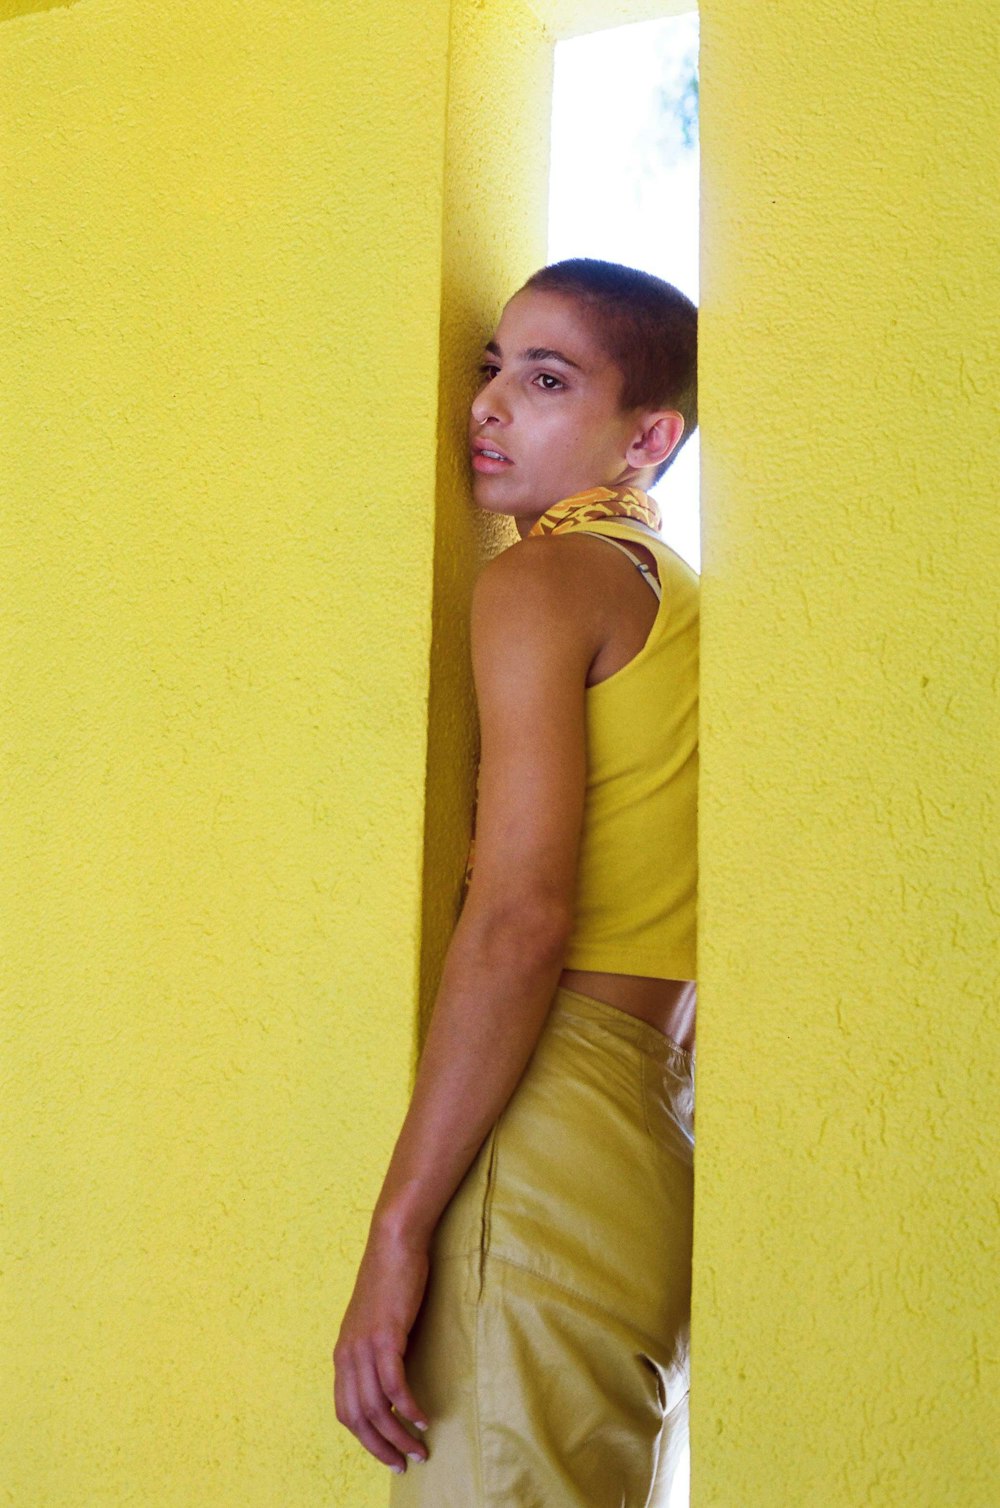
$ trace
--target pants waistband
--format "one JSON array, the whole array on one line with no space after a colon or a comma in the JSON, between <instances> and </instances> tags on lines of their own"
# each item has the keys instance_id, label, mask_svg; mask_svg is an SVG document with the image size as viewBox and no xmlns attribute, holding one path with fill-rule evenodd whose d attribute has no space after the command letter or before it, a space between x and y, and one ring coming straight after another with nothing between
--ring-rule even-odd
<instances>
[{"instance_id":1,"label":"pants waistband","mask_svg":"<svg viewBox=\"0 0 1000 1508\"><path fill-rule=\"evenodd\" d=\"M685 1049L650 1023L615 1006L560 984L556 989L550 1009L550 1016L589 1021L632 1043L647 1055L678 1073L691 1073L695 1062L695 1051Z\"/></svg>"}]
</instances>

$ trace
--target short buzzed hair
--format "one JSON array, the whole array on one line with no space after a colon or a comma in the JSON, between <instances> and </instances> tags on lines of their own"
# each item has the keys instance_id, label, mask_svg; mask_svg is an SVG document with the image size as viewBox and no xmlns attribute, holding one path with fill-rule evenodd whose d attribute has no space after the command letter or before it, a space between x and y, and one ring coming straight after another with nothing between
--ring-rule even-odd
<instances>
[{"instance_id":1,"label":"short buzzed hair","mask_svg":"<svg viewBox=\"0 0 1000 1508\"><path fill-rule=\"evenodd\" d=\"M680 442L656 470L653 483L659 481L697 425L697 306L675 286L649 273L612 262L579 257L547 265L533 274L523 287L565 295L582 303L593 318L598 340L622 374L621 410L670 408L681 413L685 427Z\"/></svg>"}]
</instances>

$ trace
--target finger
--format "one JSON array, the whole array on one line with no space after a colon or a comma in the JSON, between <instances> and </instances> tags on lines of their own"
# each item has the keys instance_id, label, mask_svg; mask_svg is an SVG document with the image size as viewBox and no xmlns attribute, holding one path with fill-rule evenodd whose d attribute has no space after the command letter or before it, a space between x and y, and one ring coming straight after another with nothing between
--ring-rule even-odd
<instances>
[{"instance_id":1,"label":"finger","mask_svg":"<svg viewBox=\"0 0 1000 1508\"><path fill-rule=\"evenodd\" d=\"M397 1412L420 1430L426 1430L428 1426L426 1413L417 1402L406 1380L403 1359L395 1349L386 1346L376 1347L375 1358L379 1379L383 1390Z\"/></svg>"},{"instance_id":2,"label":"finger","mask_svg":"<svg viewBox=\"0 0 1000 1508\"><path fill-rule=\"evenodd\" d=\"M343 1362L337 1368L335 1391L338 1419L376 1459L397 1472L405 1471L406 1467L402 1453L394 1449L373 1426L362 1403L353 1363Z\"/></svg>"},{"instance_id":3,"label":"finger","mask_svg":"<svg viewBox=\"0 0 1000 1508\"><path fill-rule=\"evenodd\" d=\"M388 1443L411 1460L420 1461L426 1459L427 1449L423 1442L414 1438L391 1410L388 1399L381 1385L373 1354L369 1351L360 1362L358 1379L360 1399L363 1411L369 1421Z\"/></svg>"}]
</instances>

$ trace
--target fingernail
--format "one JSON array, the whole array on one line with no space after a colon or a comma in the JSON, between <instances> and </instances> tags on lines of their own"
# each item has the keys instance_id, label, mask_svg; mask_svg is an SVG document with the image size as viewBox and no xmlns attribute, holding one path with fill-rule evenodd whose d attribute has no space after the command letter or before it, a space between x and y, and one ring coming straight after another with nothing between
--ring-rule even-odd
<instances>
[{"instance_id":1,"label":"fingernail","mask_svg":"<svg viewBox=\"0 0 1000 1508\"><path fill-rule=\"evenodd\" d=\"M389 1469L394 1473L399 1474L403 1473L404 1469L402 1465L396 1464L392 1464Z\"/></svg>"},{"instance_id":2,"label":"fingernail","mask_svg":"<svg viewBox=\"0 0 1000 1508\"><path fill-rule=\"evenodd\" d=\"M418 1453L414 1452L408 1454L408 1460L419 1463L423 1461L424 1457Z\"/></svg>"},{"instance_id":3,"label":"fingernail","mask_svg":"<svg viewBox=\"0 0 1000 1508\"><path fill-rule=\"evenodd\" d=\"M415 1421L415 1427L422 1431L425 1431L430 1427L426 1421Z\"/></svg>"}]
</instances>

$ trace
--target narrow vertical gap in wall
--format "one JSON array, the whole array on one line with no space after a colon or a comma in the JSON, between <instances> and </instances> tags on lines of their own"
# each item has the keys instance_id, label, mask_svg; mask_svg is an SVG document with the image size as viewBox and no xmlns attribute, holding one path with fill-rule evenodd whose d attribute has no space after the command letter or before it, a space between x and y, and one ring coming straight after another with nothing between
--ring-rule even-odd
<instances>
[{"instance_id":1,"label":"narrow vertical gap in wall","mask_svg":"<svg viewBox=\"0 0 1000 1508\"><path fill-rule=\"evenodd\" d=\"M586 255L635 266L664 278L698 303L699 156L698 137L698 12L693 10L661 19L589 34L556 44L553 97L548 261ZM699 455L697 430L652 492L661 507L665 541L700 572Z\"/></svg>"}]
</instances>

